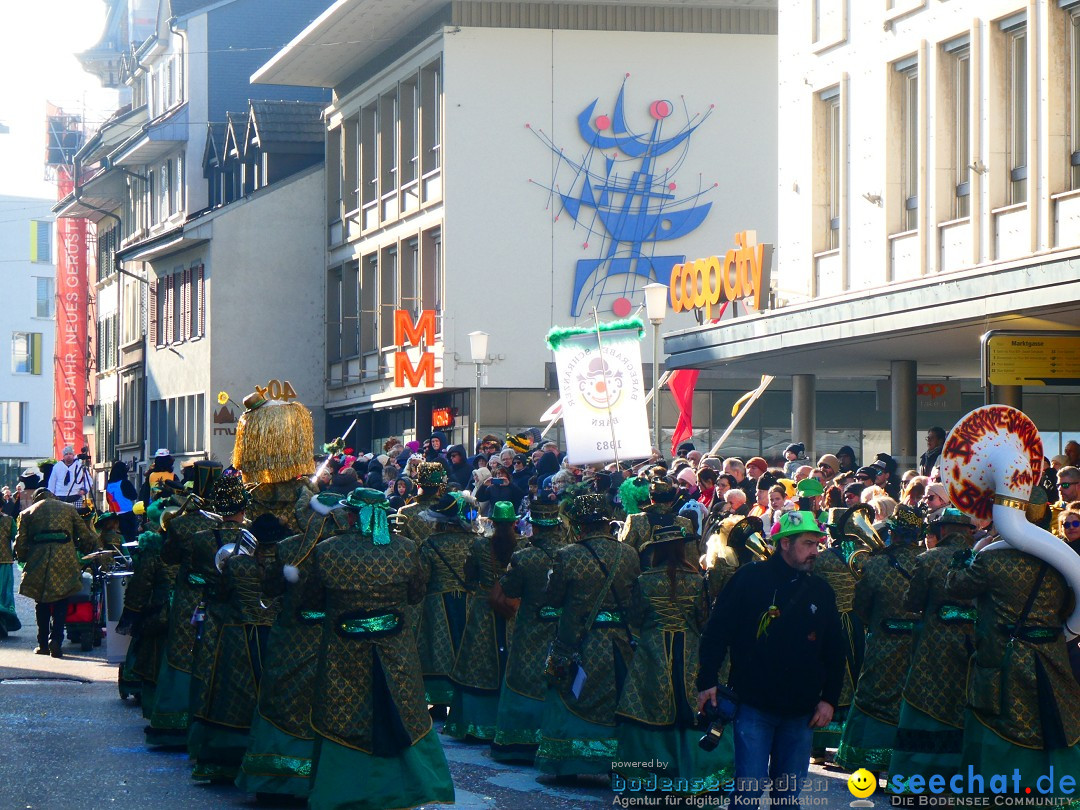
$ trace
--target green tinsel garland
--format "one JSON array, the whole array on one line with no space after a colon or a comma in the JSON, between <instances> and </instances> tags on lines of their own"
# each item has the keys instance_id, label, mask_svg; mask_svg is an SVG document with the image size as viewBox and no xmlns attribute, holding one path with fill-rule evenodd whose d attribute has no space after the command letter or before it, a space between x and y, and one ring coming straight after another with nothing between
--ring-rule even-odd
<instances>
[{"instance_id":1,"label":"green tinsel garland","mask_svg":"<svg viewBox=\"0 0 1080 810\"><path fill-rule=\"evenodd\" d=\"M553 327L546 336L547 346L553 351L557 351L562 342L569 338L599 332L612 332L624 330L636 330L638 339L643 338L645 333L643 321L635 318L614 321L606 323L601 323L597 326L581 327Z\"/></svg>"}]
</instances>

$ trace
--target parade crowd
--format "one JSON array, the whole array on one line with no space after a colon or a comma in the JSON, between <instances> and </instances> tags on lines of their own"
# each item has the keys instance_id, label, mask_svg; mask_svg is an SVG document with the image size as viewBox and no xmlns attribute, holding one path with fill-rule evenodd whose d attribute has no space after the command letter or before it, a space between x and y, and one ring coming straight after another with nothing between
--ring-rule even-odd
<instances>
[{"instance_id":1,"label":"parade crowd","mask_svg":"<svg viewBox=\"0 0 1080 810\"><path fill-rule=\"evenodd\" d=\"M315 808L401 808L454 800L454 787L438 734L487 747L496 761L528 763L552 778L613 774L615 791L711 796L745 807L769 793L774 805L796 804L811 760L869 772L894 794L916 793L938 776L946 794L996 792L989 775L1008 774L1005 792L1020 793L1047 772L1080 775L1080 652L1061 627L1075 599L1061 572L1013 548L980 553L999 533L951 505L938 462L947 431L932 427L916 469L903 471L887 453L862 466L850 446L811 460L796 442L778 459L714 457L683 443L674 458L581 467L535 429L463 447L436 432L422 444L390 439L369 455L335 441L315 454L310 415L299 403L266 402L254 395L245 401L231 465L199 460L178 470L164 447L137 489L121 461L114 464L100 514L91 509L71 452L46 477L28 469L5 498L0 521L0 629L16 631L12 563L22 565L21 593L37 601L38 653L61 657L68 600L82 587L82 570L132 560L119 632L133 639L119 676L120 693L140 696L147 746L187 749L196 781L230 782L261 799L295 796ZM1049 461L1026 506L1026 517L1080 554L1080 445Z\"/></svg>"}]
</instances>

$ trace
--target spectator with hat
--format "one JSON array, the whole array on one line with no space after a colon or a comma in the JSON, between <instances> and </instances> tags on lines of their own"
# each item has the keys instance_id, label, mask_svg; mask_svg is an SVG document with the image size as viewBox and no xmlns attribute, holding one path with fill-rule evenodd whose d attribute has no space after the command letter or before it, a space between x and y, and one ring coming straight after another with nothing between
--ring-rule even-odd
<instances>
[{"instance_id":1,"label":"spectator with hat","mask_svg":"<svg viewBox=\"0 0 1080 810\"><path fill-rule=\"evenodd\" d=\"M840 465L837 472L849 472L854 473L859 467L853 448L848 445L844 445L835 453Z\"/></svg>"},{"instance_id":2,"label":"spectator with hat","mask_svg":"<svg viewBox=\"0 0 1080 810\"><path fill-rule=\"evenodd\" d=\"M718 674L727 655L731 657L730 685L741 703L734 721L735 763L735 787L731 807L754 806L769 781L773 805L794 805L808 771L813 729L826 726L833 717L842 685L843 637L834 593L825 580L812 575L823 535L811 512L786 512L775 536L776 550L767 561L741 566L719 595L701 639L700 664L697 680L699 711L708 701L715 705Z\"/></svg>"},{"instance_id":3,"label":"spectator with hat","mask_svg":"<svg viewBox=\"0 0 1080 810\"><path fill-rule=\"evenodd\" d=\"M784 451L784 456L785 460L783 468L784 477L794 479L796 470L800 467L805 465L808 460L805 456L805 445L801 442L797 442L788 445Z\"/></svg>"}]
</instances>

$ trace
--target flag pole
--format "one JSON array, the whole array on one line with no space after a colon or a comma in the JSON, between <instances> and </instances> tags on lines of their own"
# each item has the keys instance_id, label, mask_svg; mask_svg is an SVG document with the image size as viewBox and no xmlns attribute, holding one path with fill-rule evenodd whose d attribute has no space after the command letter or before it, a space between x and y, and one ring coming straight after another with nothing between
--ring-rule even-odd
<instances>
[{"instance_id":1,"label":"flag pole","mask_svg":"<svg viewBox=\"0 0 1080 810\"><path fill-rule=\"evenodd\" d=\"M736 406L745 399L745 405L733 416L735 417L724 432L720 438L709 451L709 455L715 455L723 444L741 421L743 417L774 379L774 376L763 375L758 388L745 397L736 402Z\"/></svg>"}]
</instances>

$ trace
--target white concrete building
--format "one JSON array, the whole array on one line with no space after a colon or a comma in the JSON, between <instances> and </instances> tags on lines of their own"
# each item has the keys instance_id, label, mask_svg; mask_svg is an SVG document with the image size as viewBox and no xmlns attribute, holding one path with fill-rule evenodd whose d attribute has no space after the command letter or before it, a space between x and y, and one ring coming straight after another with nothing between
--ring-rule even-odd
<instances>
[{"instance_id":1,"label":"white concrete building","mask_svg":"<svg viewBox=\"0 0 1080 810\"><path fill-rule=\"evenodd\" d=\"M49 199L0 196L0 265L2 269L4 305L0 309L0 483L14 487L21 470L53 454L53 402L55 326L55 224Z\"/></svg>"},{"instance_id":2,"label":"white concrete building","mask_svg":"<svg viewBox=\"0 0 1080 810\"><path fill-rule=\"evenodd\" d=\"M534 424L558 396L544 337L551 327L609 319L635 311L644 283L669 280L673 263L727 251L737 232L756 228L760 242L775 242L776 2L616 3L339 0L255 75L258 81L334 88L327 137L327 434L338 434L356 417L359 426L350 443L371 448L390 435L424 439L442 408L456 413L450 440L470 444L474 426L499 433ZM395 312L405 310L411 323L429 310L435 322L422 347L435 357L431 384L394 377L404 351L412 368L421 363L420 350L395 329ZM484 330L490 337L477 418L468 333ZM693 324L691 317L669 315L668 324Z\"/></svg>"},{"instance_id":3,"label":"white concrete building","mask_svg":"<svg viewBox=\"0 0 1080 810\"><path fill-rule=\"evenodd\" d=\"M777 310L757 317L682 333L666 340L673 366L717 369L734 376L752 369L801 379L793 406L795 437L830 452L821 429L839 414L856 423L866 411L889 415L889 435L875 434L862 448L864 456L887 450L909 464L923 448L916 430L940 423L947 429L969 408L982 404L980 337L989 330L1076 330L1080 323L1080 2L1068 0L888 0L884 1L792 0L781 6L779 36L779 132ZM1048 372L1040 376L997 387L990 398L1022 406L1038 423L1050 454L1080 432L1076 406L1079 379ZM948 397L929 397L929 391L948 391Z\"/></svg>"}]
</instances>

